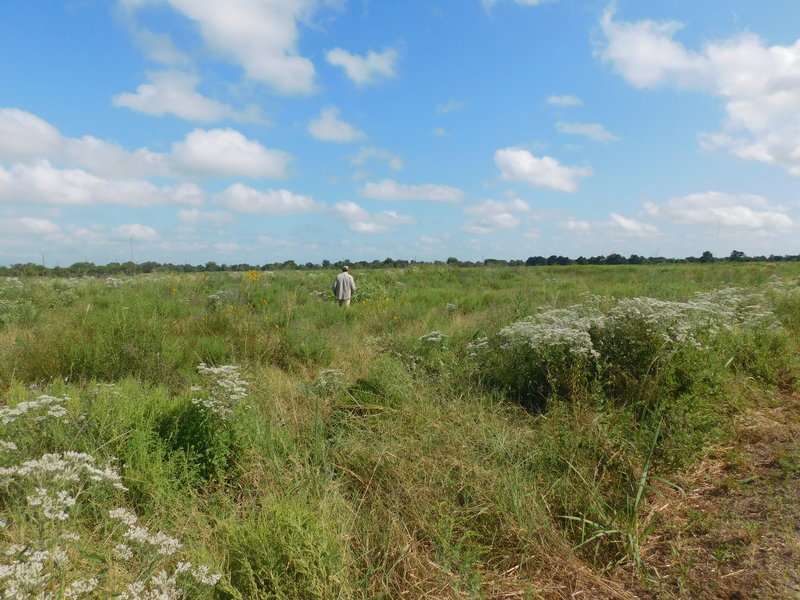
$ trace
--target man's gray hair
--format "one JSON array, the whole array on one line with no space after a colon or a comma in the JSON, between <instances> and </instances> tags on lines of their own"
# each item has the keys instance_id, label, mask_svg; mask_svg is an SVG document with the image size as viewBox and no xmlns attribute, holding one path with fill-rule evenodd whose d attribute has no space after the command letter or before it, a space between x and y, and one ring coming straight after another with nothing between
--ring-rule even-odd
<instances>
[{"instance_id":1,"label":"man's gray hair","mask_svg":"<svg viewBox=\"0 0 800 600\"><path fill-rule=\"evenodd\" d=\"M348 265L344 265L342 268L342 271L349 271L349 267Z\"/></svg>"}]
</instances>

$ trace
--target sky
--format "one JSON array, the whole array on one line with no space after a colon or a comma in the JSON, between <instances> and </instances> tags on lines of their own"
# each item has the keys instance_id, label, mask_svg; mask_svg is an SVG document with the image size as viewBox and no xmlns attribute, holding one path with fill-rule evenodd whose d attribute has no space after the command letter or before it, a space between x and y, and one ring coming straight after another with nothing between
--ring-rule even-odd
<instances>
[{"instance_id":1,"label":"sky","mask_svg":"<svg viewBox=\"0 0 800 600\"><path fill-rule=\"evenodd\" d=\"M800 1L783 0L365 0L1 0L0 19L0 265L31 262L53 267L81 262L263 263L385 259L430 260L631 254L674 257L729 254L734 248L749 255L800 254Z\"/></svg>"}]
</instances>

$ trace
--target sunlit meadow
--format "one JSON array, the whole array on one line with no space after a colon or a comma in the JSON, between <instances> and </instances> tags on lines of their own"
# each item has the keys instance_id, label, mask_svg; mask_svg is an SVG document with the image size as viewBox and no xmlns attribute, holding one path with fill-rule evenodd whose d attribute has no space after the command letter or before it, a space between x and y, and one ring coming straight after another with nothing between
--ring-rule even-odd
<instances>
[{"instance_id":1,"label":"sunlit meadow","mask_svg":"<svg viewBox=\"0 0 800 600\"><path fill-rule=\"evenodd\" d=\"M0 588L3 598L217 598L221 599L568 598L574 589L592 589L599 599L619 592L604 576L612 568L654 577L638 547L659 526L650 507L672 477L729 434L731 418L755 397L771 397L796 386L800 308L800 264L730 264L461 268L424 266L353 273L359 286L351 308L340 308L329 290L335 271L288 271L68 279L38 278L0 280Z\"/></svg>"}]
</instances>

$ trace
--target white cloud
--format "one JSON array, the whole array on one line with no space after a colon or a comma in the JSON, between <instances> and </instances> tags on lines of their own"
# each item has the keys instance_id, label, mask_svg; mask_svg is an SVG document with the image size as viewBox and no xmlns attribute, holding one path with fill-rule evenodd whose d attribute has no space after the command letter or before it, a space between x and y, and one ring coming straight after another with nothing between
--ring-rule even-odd
<instances>
[{"instance_id":1,"label":"white cloud","mask_svg":"<svg viewBox=\"0 0 800 600\"><path fill-rule=\"evenodd\" d=\"M499 230L516 228L521 225L520 219L511 213L516 212L530 212L530 206L524 201L518 198L512 198L507 202L501 202L490 199L485 200L478 204L464 207L464 213L478 217L467 222L461 229L467 233L483 235L493 233Z\"/></svg>"},{"instance_id":2,"label":"white cloud","mask_svg":"<svg viewBox=\"0 0 800 600\"><path fill-rule=\"evenodd\" d=\"M290 240L277 240L269 236L260 236L256 239L262 244L267 246L278 247L295 247L299 245L296 241Z\"/></svg>"},{"instance_id":3,"label":"white cloud","mask_svg":"<svg viewBox=\"0 0 800 600\"><path fill-rule=\"evenodd\" d=\"M509 181L518 181L542 188L547 188L567 192L574 192L578 189L577 178L592 176L593 172L591 168L585 167L570 167L562 165L559 161L549 156L537 157L528 151L518 147L511 147L495 151L494 160L501 172L501 179Z\"/></svg>"},{"instance_id":4,"label":"white cloud","mask_svg":"<svg viewBox=\"0 0 800 600\"><path fill-rule=\"evenodd\" d=\"M450 100L450 101L443 103L438 104L436 107L436 113L442 115L446 115L451 114L457 112L461 110L466 106L467 102L465 101Z\"/></svg>"},{"instance_id":5,"label":"white cloud","mask_svg":"<svg viewBox=\"0 0 800 600\"><path fill-rule=\"evenodd\" d=\"M323 208L310 196L295 194L286 190L274 190L260 191L240 183L235 183L214 197L216 204L233 212L270 215L284 215L315 212Z\"/></svg>"},{"instance_id":6,"label":"white cloud","mask_svg":"<svg viewBox=\"0 0 800 600\"><path fill-rule=\"evenodd\" d=\"M379 182L369 182L362 187L361 195L366 198L388 201L417 200L456 203L460 202L464 197L464 192L456 188L442 185L429 184L415 185L402 184L390 179L385 179Z\"/></svg>"},{"instance_id":7,"label":"white cloud","mask_svg":"<svg viewBox=\"0 0 800 600\"><path fill-rule=\"evenodd\" d=\"M172 144L172 158L176 169L195 174L208 174L213 175L282 178L287 177L286 168L292 159L291 155L285 152L266 148L258 142L248 139L240 132L232 129L214 129L210 130L196 129L187 135L183 141Z\"/></svg>"},{"instance_id":8,"label":"white cloud","mask_svg":"<svg viewBox=\"0 0 800 600\"><path fill-rule=\"evenodd\" d=\"M464 212L468 214L481 216L501 213L506 212L530 212L530 207L528 203L518 198L511 198L508 202L504 202L487 199L478 204L464 207Z\"/></svg>"},{"instance_id":9,"label":"white cloud","mask_svg":"<svg viewBox=\"0 0 800 600\"><path fill-rule=\"evenodd\" d=\"M171 38L168 34L158 33L142 28L135 28L133 32L136 40L140 47L145 53L149 59L162 64L172 66L179 66L184 67L189 66L191 62L186 54L176 47Z\"/></svg>"},{"instance_id":10,"label":"white cloud","mask_svg":"<svg viewBox=\"0 0 800 600\"><path fill-rule=\"evenodd\" d=\"M151 227L139 224L124 224L113 229L113 234L126 239L132 238L136 240L149 241L157 240L159 236L158 232Z\"/></svg>"},{"instance_id":11,"label":"white cloud","mask_svg":"<svg viewBox=\"0 0 800 600\"><path fill-rule=\"evenodd\" d=\"M200 81L199 77L193 74L175 70L146 73L150 83L140 85L135 93L120 93L111 100L114 106L127 108L150 115L159 116L170 114L190 121L203 122L211 122L229 118L244 122L264 122L257 107L253 107L246 111L238 111L226 104L204 96L197 92L196 88Z\"/></svg>"},{"instance_id":12,"label":"white cloud","mask_svg":"<svg viewBox=\"0 0 800 600\"><path fill-rule=\"evenodd\" d=\"M194 224L208 223L215 225L220 225L232 222L236 219L232 214L226 212L216 211L202 211L198 209L183 209L178 211L177 216L179 220L185 223Z\"/></svg>"},{"instance_id":13,"label":"white cloud","mask_svg":"<svg viewBox=\"0 0 800 600\"><path fill-rule=\"evenodd\" d=\"M602 124L595 123L556 122L556 129L561 133L572 135L581 135L597 141L617 141L619 138L609 132Z\"/></svg>"},{"instance_id":14,"label":"white cloud","mask_svg":"<svg viewBox=\"0 0 800 600\"><path fill-rule=\"evenodd\" d=\"M353 231L359 233L368 233L372 234L387 233L393 230L388 225L376 223L367 211L354 202L349 201L347 202L338 203L333 206L334 212L343 220L347 223L348 227Z\"/></svg>"},{"instance_id":15,"label":"white cloud","mask_svg":"<svg viewBox=\"0 0 800 600\"><path fill-rule=\"evenodd\" d=\"M57 129L42 119L30 113L14 108L2 108L0 112L0 158L10 158L15 160L29 158L36 158L50 155L58 151L61 143L61 135Z\"/></svg>"},{"instance_id":16,"label":"white cloud","mask_svg":"<svg viewBox=\"0 0 800 600\"><path fill-rule=\"evenodd\" d=\"M451 134L446 130L440 127L435 127L432 131L433 135L434 135L438 137L449 137Z\"/></svg>"},{"instance_id":17,"label":"white cloud","mask_svg":"<svg viewBox=\"0 0 800 600\"><path fill-rule=\"evenodd\" d=\"M341 48L336 48L326 53L326 59L330 64L343 68L348 77L359 86L374 84L381 78L388 78L396 76L395 68L399 55L395 49L386 49L382 52L378 53L371 50L364 56L355 55Z\"/></svg>"},{"instance_id":18,"label":"white cloud","mask_svg":"<svg viewBox=\"0 0 800 600\"><path fill-rule=\"evenodd\" d=\"M570 106L578 106L583 104L582 100L576 96L568 95L550 95L546 100L547 103L552 105L565 107Z\"/></svg>"},{"instance_id":19,"label":"white cloud","mask_svg":"<svg viewBox=\"0 0 800 600\"><path fill-rule=\"evenodd\" d=\"M16 236L23 235L44 235L60 233L61 229L57 224L49 220L45 219L29 217L18 217L14 218L0 218L0 233L7 235L12 235Z\"/></svg>"},{"instance_id":20,"label":"white cloud","mask_svg":"<svg viewBox=\"0 0 800 600\"><path fill-rule=\"evenodd\" d=\"M216 250L223 252L234 252L240 250L241 248L240 244L233 242L216 242L211 246Z\"/></svg>"},{"instance_id":21,"label":"white cloud","mask_svg":"<svg viewBox=\"0 0 800 600\"><path fill-rule=\"evenodd\" d=\"M302 94L314 91L315 70L311 61L299 55L297 49L298 31L297 22L308 14L314 5L307 0L227 0L223 2L199 2L195 0L151 0L155 2L166 2L179 12L198 24L200 33L207 45L223 57L241 66L249 78L269 84L277 92L287 94ZM136 1L122 0L123 5L133 9L145 3Z\"/></svg>"},{"instance_id":22,"label":"white cloud","mask_svg":"<svg viewBox=\"0 0 800 600\"><path fill-rule=\"evenodd\" d=\"M67 164L80 166L99 176L113 178L157 176L171 176L170 157L162 153L154 153L144 147L130 152L116 144L105 141L92 136L86 135L79 139L63 137L59 153L55 153L53 157Z\"/></svg>"},{"instance_id":23,"label":"white cloud","mask_svg":"<svg viewBox=\"0 0 800 600\"><path fill-rule=\"evenodd\" d=\"M200 205L203 201L203 193L196 185L185 183L173 186L157 186L144 180L110 180L99 177L80 169L60 169L53 167L47 159L27 164L16 164L9 170L0 167L0 204L92 205L97 204L106 204L134 206L181 205Z\"/></svg>"},{"instance_id":24,"label":"white cloud","mask_svg":"<svg viewBox=\"0 0 800 600\"><path fill-rule=\"evenodd\" d=\"M664 203L647 202L644 206L644 214L682 225L705 225L746 230L757 230L762 229L779 230L791 227L794 223L782 207L772 205L766 198L757 195L739 194L729 194L710 191L671 199Z\"/></svg>"},{"instance_id":25,"label":"white cloud","mask_svg":"<svg viewBox=\"0 0 800 600\"><path fill-rule=\"evenodd\" d=\"M610 213L611 225L627 234L637 237L650 237L658 233L658 229L653 225L637 221L620 215L615 213Z\"/></svg>"},{"instance_id":26,"label":"white cloud","mask_svg":"<svg viewBox=\"0 0 800 600\"><path fill-rule=\"evenodd\" d=\"M0 157L19 161L46 160L86 168L91 175L113 179L154 176L166 177L214 175L283 178L287 176L286 170L293 157L286 152L270 149L232 129L195 129L182 140L173 144L171 154L158 153L142 148L130 152L118 145L87 135L80 138L71 138L61 135L56 128L33 114L15 109L0 109Z\"/></svg>"},{"instance_id":27,"label":"white cloud","mask_svg":"<svg viewBox=\"0 0 800 600\"><path fill-rule=\"evenodd\" d=\"M559 223L559 227L568 231L585 232L591 230L592 226L590 222L584 220L574 219L569 219Z\"/></svg>"},{"instance_id":28,"label":"white cloud","mask_svg":"<svg viewBox=\"0 0 800 600\"><path fill-rule=\"evenodd\" d=\"M387 150L374 147L361 147L357 154L352 157L350 163L355 166L362 166L371 160L381 160L386 162L391 169L396 171L403 170L405 166L403 159L398 155Z\"/></svg>"},{"instance_id":29,"label":"white cloud","mask_svg":"<svg viewBox=\"0 0 800 600\"><path fill-rule=\"evenodd\" d=\"M373 215L354 202L349 201L335 204L333 208L334 213L341 219L346 222L350 230L359 233L379 234L394 231L396 225L414 224L418 221L414 217L400 215L393 211L383 211Z\"/></svg>"},{"instance_id":30,"label":"white cloud","mask_svg":"<svg viewBox=\"0 0 800 600\"><path fill-rule=\"evenodd\" d=\"M606 39L598 54L634 87L653 87L665 85L708 92L722 99L727 115L722 132L703 135L705 148L724 148L740 158L779 165L800 177L800 71L796 66L800 60L800 40L789 46L766 46L758 36L749 33L704 45L701 51L690 51L673 37L683 27L678 21L656 22L648 20L633 22L613 21L613 10L604 12L601 23Z\"/></svg>"},{"instance_id":31,"label":"white cloud","mask_svg":"<svg viewBox=\"0 0 800 600\"><path fill-rule=\"evenodd\" d=\"M468 233L475 234L488 234L493 233L499 230L516 228L521 224L520 220L512 214L506 212L483 215L480 219L470 221L463 226L462 230Z\"/></svg>"},{"instance_id":32,"label":"white cloud","mask_svg":"<svg viewBox=\"0 0 800 600\"><path fill-rule=\"evenodd\" d=\"M328 106L321 110L320 116L310 122L307 129L310 134L315 138L324 141L343 143L355 141L365 137L364 133L351 124L338 119L339 109L334 106Z\"/></svg>"}]
</instances>

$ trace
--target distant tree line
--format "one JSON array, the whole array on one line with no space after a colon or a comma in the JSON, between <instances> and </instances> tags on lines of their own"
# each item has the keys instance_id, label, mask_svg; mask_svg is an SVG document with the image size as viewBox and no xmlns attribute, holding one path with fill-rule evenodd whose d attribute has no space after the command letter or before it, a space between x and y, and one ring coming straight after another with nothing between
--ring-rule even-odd
<instances>
[{"instance_id":1,"label":"distant tree line","mask_svg":"<svg viewBox=\"0 0 800 600\"><path fill-rule=\"evenodd\" d=\"M517 259L510 260L489 258L479 261L463 261L451 256L445 261L422 261L387 258L383 260L361 261L346 260L333 262L324 259L319 263L308 262L299 264L292 260L254 265L245 263L233 264L219 264L213 261L195 265L166 263L151 261L141 263L127 262L112 262L105 265L97 265L92 262L78 262L66 267L48 267L35 263L13 264L9 266L0 266L0 276L35 276L39 275L62 276L110 276L155 273L241 272L253 270L295 270L340 269L345 263L356 269L403 268L412 265L448 265L464 267L499 266L523 266L600 265L704 263L731 262L765 262L800 261L800 255L747 256L743 251L733 250L727 257L716 257L709 251L705 251L699 257L671 258L656 256L646 257L635 254L626 257L617 253L587 257L580 256L575 259L559 255L529 257L525 260Z\"/></svg>"}]
</instances>

